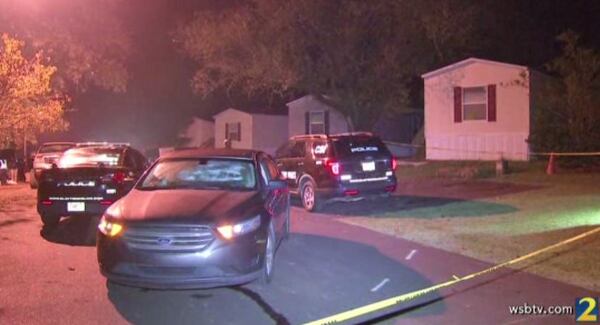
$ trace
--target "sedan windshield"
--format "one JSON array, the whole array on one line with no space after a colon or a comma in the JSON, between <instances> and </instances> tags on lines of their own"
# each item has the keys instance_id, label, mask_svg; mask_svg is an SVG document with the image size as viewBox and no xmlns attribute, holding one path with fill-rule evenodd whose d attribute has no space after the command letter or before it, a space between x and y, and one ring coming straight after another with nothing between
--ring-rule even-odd
<instances>
[{"instance_id":1,"label":"sedan windshield","mask_svg":"<svg viewBox=\"0 0 600 325\"><path fill-rule=\"evenodd\" d=\"M254 166L251 161L244 160L201 158L203 159L177 159L160 161L151 169L138 187L138 189L144 190L159 189L181 189L185 188L204 189L232 189L245 190L254 189L256 185L256 176Z\"/></svg>"}]
</instances>

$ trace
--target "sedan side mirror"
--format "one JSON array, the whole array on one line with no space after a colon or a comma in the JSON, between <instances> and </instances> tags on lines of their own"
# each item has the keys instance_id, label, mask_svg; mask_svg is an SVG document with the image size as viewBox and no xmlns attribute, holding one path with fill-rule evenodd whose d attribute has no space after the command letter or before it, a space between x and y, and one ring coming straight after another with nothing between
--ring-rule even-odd
<instances>
[{"instance_id":1,"label":"sedan side mirror","mask_svg":"<svg viewBox=\"0 0 600 325\"><path fill-rule=\"evenodd\" d=\"M281 180L271 180L268 185L268 189L270 190L285 189L287 188L287 184L285 181Z\"/></svg>"}]
</instances>

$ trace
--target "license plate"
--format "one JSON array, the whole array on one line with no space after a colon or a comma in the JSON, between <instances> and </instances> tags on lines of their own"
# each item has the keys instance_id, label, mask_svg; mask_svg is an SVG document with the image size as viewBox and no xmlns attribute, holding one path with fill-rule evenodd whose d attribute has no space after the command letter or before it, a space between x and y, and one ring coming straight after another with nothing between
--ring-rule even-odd
<instances>
[{"instance_id":1,"label":"license plate","mask_svg":"<svg viewBox=\"0 0 600 325\"><path fill-rule=\"evenodd\" d=\"M70 212L84 212L85 210L85 202L67 202L67 211Z\"/></svg>"},{"instance_id":2,"label":"license plate","mask_svg":"<svg viewBox=\"0 0 600 325\"><path fill-rule=\"evenodd\" d=\"M372 162L362 162L362 170L365 171L374 171L375 169L375 162L371 161Z\"/></svg>"}]
</instances>

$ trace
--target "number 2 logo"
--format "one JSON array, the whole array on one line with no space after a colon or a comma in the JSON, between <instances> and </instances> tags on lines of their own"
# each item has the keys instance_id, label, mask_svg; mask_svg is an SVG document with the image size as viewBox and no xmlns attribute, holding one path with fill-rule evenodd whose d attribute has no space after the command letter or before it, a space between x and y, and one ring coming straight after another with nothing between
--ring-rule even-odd
<instances>
[{"instance_id":1,"label":"number 2 logo","mask_svg":"<svg viewBox=\"0 0 600 325\"><path fill-rule=\"evenodd\" d=\"M582 298L577 298L575 302L575 316L577 322L597 322L598 320L599 309L598 306L598 299L591 297L584 297Z\"/></svg>"}]
</instances>

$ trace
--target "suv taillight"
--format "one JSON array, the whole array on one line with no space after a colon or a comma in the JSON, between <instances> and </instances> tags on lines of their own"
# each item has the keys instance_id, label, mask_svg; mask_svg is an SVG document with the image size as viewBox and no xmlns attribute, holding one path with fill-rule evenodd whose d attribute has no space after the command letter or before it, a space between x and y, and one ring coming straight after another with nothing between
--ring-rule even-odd
<instances>
[{"instance_id":1,"label":"suv taillight","mask_svg":"<svg viewBox=\"0 0 600 325\"><path fill-rule=\"evenodd\" d=\"M124 182L126 176L124 171L118 171L113 174L113 179L116 183L120 184Z\"/></svg>"},{"instance_id":2,"label":"suv taillight","mask_svg":"<svg viewBox=\"0 0 600 325\"><path fill-rule=\"evenodd\" d=\"M391 157L391 164L392 170L396 170L396 169L398 165L398 163L396 157Z\"/></svg>"},{"instance_id":3,"label":"suv taillight","mask_svg":"<svg viewBox=\"0 0 600 325\"><path fill-rule=\"evenodd\" d=\"M340 163L333 160L327 160L326 165L330 172L335 176L336 176L340 175L341 171L341 168Z\"/></svg>"},{"instance_id":4,"label":"suv taillight","mask_svg":"<svg viewBox=\"0 0 600 325\"><path fill-rule=\"evenodd\" d=\"M117 172L107 174L103 178L102 176L102 181L107 182L111 182L111 181L117 184L122 184L124 181L126 176L125 172L121 171L115 171Z\"/></svg>"}]
</instances>

